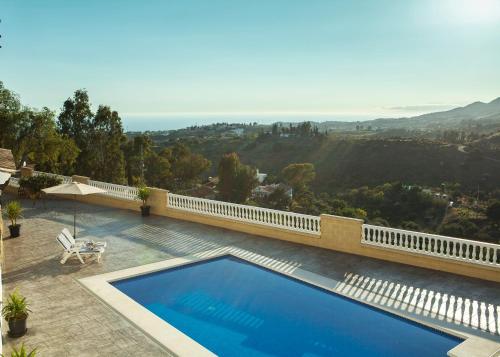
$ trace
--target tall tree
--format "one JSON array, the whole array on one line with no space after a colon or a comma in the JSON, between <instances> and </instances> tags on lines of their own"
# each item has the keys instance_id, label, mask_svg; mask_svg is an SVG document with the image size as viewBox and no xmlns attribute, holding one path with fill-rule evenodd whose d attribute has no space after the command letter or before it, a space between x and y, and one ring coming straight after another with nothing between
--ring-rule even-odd
<instances>
[{"instance_id":1,"label":"tall tree","mask_svg":"<svg viewBox=\"0 0 500 357\"><path fill-rule=\"evenodd\" d=\"M56 173L66 173L72 169L78 155L79 150L73 140L58 133L56 129L55 117L54 113L47 108L43 108L42 112L30 110L26 112L28 125L22 130L18 139L17 152L20 157L36 164L38 170Z\"/></svg>"},{"instance_id":2,"label":"tall tree","mask_svg":"<svg viewBox=\"0 0 500 357\"><path fill-rule=\"evenodd\" d=\"M171 164L167 157L168 155L157 154L153 152L145 157L145 181L149 186L170 189L172 189L173 175L171 169Z\"/></svg>"},{"instance_id":3,"label":"tall tree","mask_svg":"<svg viewBox=\"0 0 500 357\"><path fill-rule=\"evenodd\" d=\"M237 154L233 152L233 153L226 154L221 158L218 169L218 174L219 180L218 187L220 198L225 201L240 203L244 203L251 194L252 190L257 186L258 182L255 169L249 166L242 164Z\"/></svg>"},{"instance_id":4,"label":"tall tree","mask_svg":"<svg viewBox=\"0 0 500 357\"><path fill-rule=\"evenodd\" d=\"M91 155L93 151L91 140L91 132L93 116L88 94L84 89L75 91L73 98L68 98L64 103L58 118L58 127L60 133L74 140L81 152L77 159L76 166L76 172L83 175L88 175L91 170L90 161Z\"/></svg>"},{"instance_id":5,"label":"tall tree","mask_svg":"<svg viewBox=\"0 0 500 357\"><path fill-rule=\"evenodd\" d=\"M291 186L294 190L299 192L303 191L307 189L310 182L314 180L315 176L315 169L313 163L298 163L294 164L290 164L282 170L282 175L286 183Z\"/></svg>"},{"instance_id":6,"label":"tall tree","mask_svg":"<svg viewBox=\"0 0 500 357\"><path fill-rule=\"evenodd\" d=\"M19 138L22 132L27 130L29 123L28 109L23 107L17 94L4 87L3 83L0 80L0 147L12 149L16 160L18 163L21 159L18 153Z\"/></svg>"},{"instance_id":7,"label":"tall tree","mask_svg":"<svg viewBox=\"0 0 500 357\"><path fill-rule=\"evenodd\" d=\"M171 178L168 183L166 188L174 190L182 190L191 187L196 183L200 181L200 177L205 171L209 169L211 162L201 155L194 153L184 144L180 143L176 143L173 147L165 148L160 154L161 157L167 159L170 164L171 172Z\"/></svg>"},{"instance_id":8,"label":"tall tree","mask_svg":"<svg viewBox=\"0 0 500 357\"><path fill-rule=\"evenodd\" d=\"M89 155L90 172L91 176L97 180L123 184L125 181L125 166L124 155L121 147L126 139L124 135L120 117L116 111L112 111L110 107L100 105L92 122L92 126L90 130L90 143L93 151Z\"/></svg>"},{"instance_id":9,"label":"tall tree","mask_svg":"<svg viewBox=\"0 0 500 357\"><path fill-rule=\"evenodd\" d=\"M154 185L149 181L150 179L148 173L152 171L158 172L156 167L153 167L146 163L150 163L154 165L155 160L159 160L157 155L153 149L153 143L151 139L148 135L142 134L136 136L129 140L121 147L124 152L125 162L125 172L128 184L131 185L136 185L146 180L148 185ZM160 187L157 182L155 186Z\"/></svg>"},{"instance_id":10,"label":"tall tree","mask_svg":"<svg viewBox=\"0 0 500 357\"><path fill-rule=\"evenodd\" d=\"M21 161L28 160L34 162L39 170L47 170L58 173L63 173L71 169L78 154L78 149L73 141L65 136L58 133L54 119L54 113L46 108L40 111L32 109L22 105L18 95L7 89L0 81L0 147L11 148L18 165Z\"/></svg>"}]
</instances>

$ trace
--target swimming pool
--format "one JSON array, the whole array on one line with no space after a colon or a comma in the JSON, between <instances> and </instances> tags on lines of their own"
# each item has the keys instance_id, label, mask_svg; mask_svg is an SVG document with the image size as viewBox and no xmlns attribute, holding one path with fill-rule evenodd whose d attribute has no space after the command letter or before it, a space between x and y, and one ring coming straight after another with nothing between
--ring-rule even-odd
<instances>
[{"instance_id":1,"label":"swimming pool","mask_svg":"<svg viewBox=\"0 0 500 357\"><path fill-rule=\"evenodd\" d=\"M224 356L443 356L463 340L304 282L232 256L224 256L112 282L113 286L159 317L215 354Z\"/></svg>"}]
</instances>

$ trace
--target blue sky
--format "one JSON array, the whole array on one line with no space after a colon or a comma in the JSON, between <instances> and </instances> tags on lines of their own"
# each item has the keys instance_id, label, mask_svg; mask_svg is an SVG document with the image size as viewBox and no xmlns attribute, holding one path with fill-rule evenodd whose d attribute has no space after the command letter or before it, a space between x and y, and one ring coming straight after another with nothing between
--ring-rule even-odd
<instances>
[{"instance_id":1,"label":"blue sky","mask_svg":"<svg viewBox=\"0 0 500 357\"><path fill-rule=\"evenodd\" d=\"M387 114L415 113L465 104L475 100L490 101L500 95L500 0L414 0L399 1L373 0L355 1L315 0L252 0L70 1L2 0L0 7L1 24L0 78L6 86L18 92L24 102L36 107L47 106L55 110L78 88L87 88L94 104L108 104L124 115L161 115L176 113L296 113Z\"/></svg>"}]
</instances>

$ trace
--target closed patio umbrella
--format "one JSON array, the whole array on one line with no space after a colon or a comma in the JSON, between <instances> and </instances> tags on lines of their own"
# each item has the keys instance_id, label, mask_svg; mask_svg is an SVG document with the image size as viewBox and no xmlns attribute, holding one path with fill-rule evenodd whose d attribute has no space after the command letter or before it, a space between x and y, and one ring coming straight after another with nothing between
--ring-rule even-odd
<instances>
[{"instance_id":1,"label":"closed patio umbrella","mask_svg":"<svg viewBox=\"0 0 500 357\"><path fill-rule=\"evenodd\" d=\"M99 188L84 184L76 182L71 183L63 184L44 189L41 190L48 194L71 195L72 194L76 200L76 196L80 196L107 192L107 191ZM76 206L75 204L74 215L74 236L76 239Z\"/></svg>"}]
</instances>

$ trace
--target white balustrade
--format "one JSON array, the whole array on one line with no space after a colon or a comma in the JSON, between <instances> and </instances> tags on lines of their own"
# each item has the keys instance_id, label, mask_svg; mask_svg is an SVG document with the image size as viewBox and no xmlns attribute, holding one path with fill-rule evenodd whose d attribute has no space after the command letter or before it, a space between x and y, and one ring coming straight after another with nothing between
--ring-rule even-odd
<instances>
[{"instance_id":1,"label":"white balustrade","mask_svg":"<svg viewBox=\"0 0 500 357\"><path fill-rule=\"evenodd\" d=\"M436 257L483 265L487 266L500 267L500 245L464 239L437 235L391 228L364 224L362 231L362 244L370 245L421 254Z\"/></svg>"},{"instance_id":2,"label":"white balustrade","mask_svg":"<svg viewBox=\"0 0 500 357\"><path fill-rule=\"evenodd\" d=\"M251 206L185 196L169 193L168 198L167 207L211 216L227 218L235 220L276 227L301 232L320 235L320 217L257 207Z\"/></svg>"},{"instance_id":3,"label":"white balustrade","mask_svg":"<svg viewBox=\"0 0 500 357\"><path fill-rule=\"evenodd\" d=\"M138 191L136 187L133 187L103 182L99 181L89 180L88 185L93 186L107 191L101 194L102 195L110 196L111 197L129 200L136 200Z\"/></svg>"},{"instance_id":4,"label":"white balustrade","mask_svg":"<svg viewBox=\"0 0 500 357\"><path fill-rule=\"evenodd\" d=\"M63 184L70 183L72 182L72 178L68 176L61 175L50 173L43 172L37 171L33 171L33 176L45 175L47 176L59 178Z\"/></svg>"},{"instance_id":5,"label":"white balustrade","mask_svg":"<svg viewBox=\"0 0 500 357\"><path fill-rule=\"evenodd\" d=\"M470 240L378 226L363 224L361 242L363 244L447 259L500 268L500 245ZM320 217L270 209L186 196L168 193L167 207L209 216L219 217L262 225L275 227L294 231L320 235ZM128 200L136 200L138 189L134 187L113 184L104 182L89 180L89 185L106 190L102 195ZM19 187L19 179L11 176L9 184L13 187ZM46 174L61 178L66 183L71 181L71 177L52 174ZM35 171L35 175L45 174L41 172Z\"/></svg>"}]
</instances>

